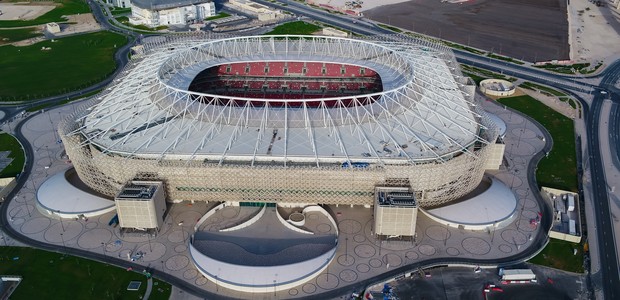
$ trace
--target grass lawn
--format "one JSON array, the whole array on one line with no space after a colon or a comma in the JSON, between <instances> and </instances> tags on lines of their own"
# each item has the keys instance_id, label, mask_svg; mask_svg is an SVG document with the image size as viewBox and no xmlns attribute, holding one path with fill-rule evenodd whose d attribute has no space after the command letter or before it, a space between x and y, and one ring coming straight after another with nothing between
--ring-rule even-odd
<instances>
[{"instance_id":1,"label":"grass lawn","mask_svg":"<svg viewBox=\"0 0 620 300\"><path fill-rule=\"evenodd\" d=\"M577 192L577 176L574 125L573 121L548 107L531 97L526 95L499 99L500 103L517 110L533 118L546 128L553 138L553 148L548 156L539 162L536 177L539 185L544 186Z\"/></svg>"},{"instance_id":2,"label":"grass lawn","mask_svg":"<svg viewBox=\"0 0 620 300\"><path fill-rule=\"evenodd\" d=\"M218 14L217 15L205 18L204 21L209 21L214 20L231 16L230 14L223 12L222 12Z\"/></svg>"},{"instance_id":3,"label":"grass lawn","mask_svg":"<svg viewBox=\"0 0 620 300\"><path fill-rule=\"evenodd\" d=\"M25 47L15 47L11 45L0 47L0 79L0 101L23 100L41 98L64 93L91 85L102 80L114 71L116 67L113 56L117 49L127 43L126 37L115 33L104 31L95 33L68 37L51 41L46 41ZM52 50L42 51L41 47L50 47Z\"/></svg>"},{"instance_id":4,"label":"grass lawn","mask_svg":"<svg viewBox=\"0 0 620 300\"><path fill-rule=\"evenodd\" d=\"M24 28L22 29L0 30L0 45L19 41L39 36L43 34L32 28Z\"/></svg>"},{"instance_id":5,"label":"grass lawn","mask_svg":"<svg viewBox=\"0 0 620 300\"><path fill-rule=\"evenodd\" d=\"M270 32L266 33L268 35L306 35L311 34L321 29L321 27L313 24L307 23L303 21L295 21L280 25L276 27Z\"/></svg>"},{"instance_id":6,"label":"grass lawn","mask_svg":"<svg viewBox=\"0 0 620 300\"><path fill-rule=\"evenodd\" d=\"M90 13L90 9L85 0L52 0L58 7L32 20L4 20L0 21L0 27L18 27L36 25L52 22L62 22L67 20L62 17L64 15L71 15L81 13Z\"/></svg>"},{"instance_id":7,"label":"grass lawn","mask_svg":"<svg viewBox=\"0 0 620 300\"><path fill-rule=\"evenodd\" d=\"M129 20L127 16L120 16L115 18L117 21L125 25L126 26L137 29L143 31L156 31L166 29L169 27L164 25L153 28L145 25L134 25L129 23Z\"/></svg>"},{"instance_id":8,"label":"grass lawn","mask_svg":"<svg viewBox=\"0 0 620 300\"><path fill-rule=\"evenodd\" d=\"M402 31L401 29L396 27L384 24L379 23L378 26L388 30L395 31L393 32L401 33Z\"/></svg>"},{"instance_id":9,"label":"grass lawn","mask_svg":"<svg viewBox=\"0 0 620 300\"><path fill-rule=\"evenodd\" d=\"M584 272L583 265L583 248L582 244L577 244L566 241L554 239L550 239L548 245L536 256L529 261L530 262L536 264L555 268L572 272L582 273ZM573 255L575 249L577 249L577 255Z\"/></svg>"},{"instance_id":10,"label":"grass lawn","mask_svg":"<svg viewBox=\"0 0 620 300\"><path fill-rule=\"evenodd\" d=\"M10 298L14 300L47 299L69 299L74 300L85 299L142 299L146 289L147 281L146 277L140 273L132 272L113 266L85 259L31 248L13 247L0 247L0 273L8 275L22 275L22 281ZM164 282L154 279L152 292L149 299L160 300L168 300L171 290L171 286ZM137 280L143 282L138 291L126 291L127 286L131 280ZM18 260L12 259L19 256Z\"/></svg>"},{"instance_id":11,"label":"grass lawn","mask_svg":"<svg viewBox=\"0 0 620 300\"><path fill-rule=\"evenodd\" d=\"M524 82L519 86L521 87L532 90L537 90L541 92L550 96L554 96L563 97L567 96L567 95L559 91L549 87L537 84L530 82Z\"/></svg>"},{"instance_id":12,"label":"grass lawn","mask_svg":"<svg viewBox=\"0 0 620 300\"><path fill-rule=\"evenodd\" d=\"M115 7L111 9L110 10L111 14L114 15L118 15L127 13L131 13L131 8L127 8Z\"/></svg>"},{"instance_id":13,"label":"grass lawn","mask_svg":"<svg viewBox=\"0 0 620 300\"><path fill-rule=\"evenodd\" d=\"M23 166L25 162L25 156L22 148L20 143L11 135L7 133L2 133L0 136L0 151L11 151L11 153L7 156L13 159L10 164L5 168L0 171L0 178L14 177L22 171Z\"/></svg>"}]
</instances>

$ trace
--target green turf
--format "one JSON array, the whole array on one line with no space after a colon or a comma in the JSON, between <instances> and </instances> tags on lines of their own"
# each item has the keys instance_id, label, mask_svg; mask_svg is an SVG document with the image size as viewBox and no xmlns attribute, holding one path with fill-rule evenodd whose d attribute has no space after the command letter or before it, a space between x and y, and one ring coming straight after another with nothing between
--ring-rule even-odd
<instances>
[{"instance_id":1,"label":"green turf","mask_svg":"<svg viewBox=\"0 0 620 300\"><path fill-rule=\"evenodd\" d=\"M222 12L218 14L217 15L205 18L204 21L209 21L214 20L231 16L230 14L223 12Z\"/></svg>"},{"instance_id":2,"label":"green turf","mask_svg":"<svg viewBox=\"0 0 620 300\"><path fill-rule=\"evenodd\" d=\"M69 299L73 300L88 299L141 299L146 289L147 281L146 277L140 273L132 272L113 266L81 258L31 248L13 247L0 247L0 273L4 275L22 275L22 280L10 299L16 300L45 299L53 300L58 299ZM164 282L154 279L154 285L149 299L160 300L168 299L171 291L171 286ZM141 281L142 285L138 291L126 291L127 286L131 280ZM12 258L19 258L17 261Z\"/></svg>"},{"instance_id":3,"label":"green turf","mask_svg":"<svg viewBox=\"0 0 620 300\"><path fill-rule=\"evenodd\" d=\"M399 33L403 32L402 31L401 29L396 27L384 24L380 24L380 23L377 25L385 29L386 29Z\"/></svg>"},{"instance_id":4,"label":"green turf","mask_svg":"<svg viewBox=\"0 0 620 300\"><path fill-rule=\"evenodd\" d=\"M321 28L321 27L313 24L307 23L303 21L295 21L280 25L276 27L271 31L265 34L272 35L306 35L311 34L315 32Z\"/></svg>"},{"instance_id":5,"label":"green turf","mask_svg":"<svg viewBox=\"0 0 620 300\"><path fill-rule=\"evenodd\" d=\"M0 21L0 27L18 27L36 25L52 22L62 22L67 20L61 16L66 15L71 15L81 13L89 13L90 9L87 3L83 0L55 0L53 1L57 6L56 8L32 20L4 20Z\"/></svg>"},{"instance_id":6,"label":"green turf","mask_svg":"<svg viewBox=\"0 0 620 300\"><path fill-rule=\"evenodd\" d=\"M129 18L126 16L120 16L115 18L117 21L128 27L130 27L138 30L139 31L156 31L166 29L169 27L164 25L153 28L154 27L149 27L145 25L134 25L130 23L129 22Z\"/></svg>"},{"instance_id":7,"label":"green turf","mask_svg":"<svg viewBox=\"0 0 620 300\"><path fill-rule=\"evenodd\" d=\"M7 156L13 159L10 164L2 170L0 170L0 178L15 177L22 172L23 166L25 162L25 158L23 150L20 143L11 135L7 133L2 133L0 136L0 151L11 151L11 153Z\"/></svg>"},{"instance_id":8,"label":"green turf","mask_svg":"<svg viewBox=\"0 0 620 300\"><path fill-rule=\"evenodd\" d=\"M131 13L131 8L125 8L115 7L111 9L110 10L111 14L114 15L118 15L122 14Z\"/></svg>"},{"instance_id":9,"label":"green turf","mask_svg":"<svg viewBox=\"0 0 620 300\"><path fill-rule=\"evenodd\" d=\"M0 30L0 45L19 41L35 37L43 35L34 28L21 28L23 29Z\"/></svg>"},{"instance_id":10,"label":"green turf","mask_svg":"<svg viewBox=\"0 0 620 300\"><path fill-rule=\"evenodd\" d=\"M574 124L572 120L558 113L531 97L526 95L499 99L498 101L533 118L546 128L553 138L553 148L548 156L542 159L538 165L536 176L539 185L565 190L577 192L577 179L576 158L574 128Z\"/></svg>"},{"instance_id":11,"label":"green turf","mask_svg":"<svg viewBox=\"0 0 620 300\"><path fill-rule=\"evenodd\" d=\"M59 39L54 42L46 41L25 47L15 47L11 45L0 47L0 85L0 101L7 101L35 99L56 95L83 88L103 80L114 71L116 67L113 56L117 49L127 43L127 37L114 33L104 31ZM51 47L51 50L43 51L41 47Z\"/></svg>"},{"instance_id":12,"label":"green turf","mask_svg":"<svg viewBox=\"0 0 620 300\"><path fill-rule=\"evenodd\" d=\"M530 82L524 82L519 86L525 88L532 90L537 90L541 92L550 96L556 96L560 97L567 96L567 95L559 91L549 87L542 85L537 84Z\"/></svg>"},{"instance_id":13,"label":"green turf","mask_svg":"<svg viewBox=\"0 0 620 300\"><path fill-rule=\"evenodd\" d=\"M567 271L582 273L584 272L583 265L583 245L566 241L554 239L550 239L548 245L536 256L529 261L529 262L540 265L547 266ZM577 249L577 255L574 255L574 249Z\"/></svg>"}]
</instances>

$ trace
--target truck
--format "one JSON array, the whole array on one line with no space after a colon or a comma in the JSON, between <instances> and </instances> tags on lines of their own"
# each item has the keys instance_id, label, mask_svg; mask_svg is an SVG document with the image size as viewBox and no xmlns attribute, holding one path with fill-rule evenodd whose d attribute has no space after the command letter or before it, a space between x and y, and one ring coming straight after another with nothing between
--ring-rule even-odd
<instances>
[{"instance_id":1,"label":"truck","mask_svg":"<svg viewBox=\"0 0 620 300\"><path fill-rule=\"evenodd\" d=\"M529 269L509 269L499 268L499 276L501 277L502 283L517 283L536 282L536 275Z\"/></svg>"},{"instance_id":2,"label":"truck","mask_svg":"<svg viewBox=\"0 0 620 300\"><path fill-rule=\"evenodd\" d=\"M575 205L575 199L573 194L568 194L567 201L567 211L570 212L574 211Z\"/></svg>"}]
</instances>

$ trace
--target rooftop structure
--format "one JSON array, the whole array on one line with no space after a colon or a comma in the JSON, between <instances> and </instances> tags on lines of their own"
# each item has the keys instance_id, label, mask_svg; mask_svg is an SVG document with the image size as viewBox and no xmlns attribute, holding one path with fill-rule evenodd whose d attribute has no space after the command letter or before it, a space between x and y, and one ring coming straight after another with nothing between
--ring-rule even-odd
<instances>
[{"instance_id":1,"label":"rooftop structure","mask_svg":"<svg viewBox=\"0 0 620 300\"><path fill-rule=\"evenodd\" d=\"M375 234L385 236L407 236L411 237L415 235L415 228L417 217L417 212L418 208L413 194L407 188L391 187L376 187L377 201L374 206L375 226Z\"/></svg>"},{"instance_id":2,"label":"rooftop structure","mask_svg":"<svg viewBox=\"0 0 620 300\"><path fill-rule=\"evenodd\" d=\"M121 228L124 229L136 229L140 230L159 229L163 224L163 217L166 210L165 196L163 189L163 183L158 181L131 181L124 185L116 197L115 202Z\"/></svg>"},{"instance_id":3,"label":"rooftop structure","mask_svg":"<svg viewBox=\"0 0 620 300\"><path fill-rule=\"evenodd\" d=\"M134 178L160 178L166 181L168 200L301 203L374 205L374 186L408 186L420 207L439 205L458 198L475 188L482 179L490 148L497 138L497 127L473 101L475 87L468 78L463 77L450 49L427 41L404 39L400 41L366 40L310 36L257 36L185 41L148 45L140 59L134 60L92 106L69 117L59 129L68 153L82 179L95 190L108 195L116 195L123 183Z\"/></svg>"}]
</instances>

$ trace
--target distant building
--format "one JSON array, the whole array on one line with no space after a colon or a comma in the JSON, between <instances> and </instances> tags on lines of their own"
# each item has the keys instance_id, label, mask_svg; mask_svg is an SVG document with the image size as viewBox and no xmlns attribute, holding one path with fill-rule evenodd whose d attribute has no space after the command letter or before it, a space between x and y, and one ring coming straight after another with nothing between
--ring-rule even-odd
<instances>
[{"instance_id":1,"label":"distant building","mask_svg":"<svg viewBox=\"0 0 620 300\"><path fill-rule=\"evenodd\" d=\"M138 25L144 25L152 27L170 25L183 25L195 21L201 21L216 14L215 4L207 0L134 0L131 2L132 14L129 20L131 24Z\"/></svg>"},{"instance_id":2,"label":"distant building","mask_svg":"<svg viewBox=\"0 0 620 300\"><path fill-rule=\"evenodd\" d=\"M128 8L131 6L131 1L129 0L106 0L106 3L115 7Z\"/></svg>"},{"instance_id":3,"label":"distant building","mask_svg":"<svg viewBox=\"0 0 620 300\"><path fill-rule=\"evenodd\" d=\"M53 34L60 33L61 31L59 24L58 24L54 22L50 22L52 23L47 23L46 26L45 30L50 33Z\"/></svg>"},{"instance_id":4,"label":"distant building","mask_svg":"<svg viewBox=\"0 0 620 300\"><path fill-rule=\"evenodd\" d=\"M162 181L131 181L123 187L115 199L116 207L119 219L120 227L124 229L150 230L152 229L157 230L163 226L163 218L166 208L164 189Z\"/></svg>"}]
</instances>

